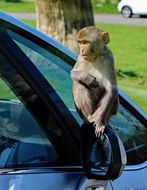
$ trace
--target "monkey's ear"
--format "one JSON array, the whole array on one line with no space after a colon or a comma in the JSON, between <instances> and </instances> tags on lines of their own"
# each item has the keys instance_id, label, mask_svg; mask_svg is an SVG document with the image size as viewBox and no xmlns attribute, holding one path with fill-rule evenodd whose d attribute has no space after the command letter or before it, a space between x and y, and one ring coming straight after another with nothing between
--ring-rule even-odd
<instances>
[{"instance_id":1,"label":"monkey's ear","mask_svg":"<svg viewBox=\"0 0 147 190\"><path fill-rule=\"evenodd\" d=\"M111 41L110 40L108 32L103 32L102 38L104 43L107 44Z\"/></svg>"}]
</instances>

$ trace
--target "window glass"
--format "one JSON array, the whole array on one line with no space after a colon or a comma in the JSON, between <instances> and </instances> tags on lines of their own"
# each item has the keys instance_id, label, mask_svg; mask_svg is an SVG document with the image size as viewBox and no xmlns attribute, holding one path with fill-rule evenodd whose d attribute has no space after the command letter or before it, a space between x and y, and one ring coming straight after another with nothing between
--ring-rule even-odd
<instances>
[{"instance_id":1,"label":"window glass","mask_svg":"<svg viewBox=\"0 0 147 190\"><path fill-rule=\"evenodd\" d=\"M145 126L130 112L124 107L121 104L117 115L113 116L110 121L110 125L114 127L115 130L120 137L123 143L126 150L128 164L132 165L133 164L137 164L142 162L146 160L147 150L147 130Z\"/></svg>"},{"instance_id":2,"label":"window glass","mask_svg":"<svg viewBox=\"0 0 147 190\"><path fill-rule=\"evenodd\" d=\"M11 69L8 68L7 62L2 54L0 54L0 90L0 106L0 168L7 167L35 166L43 166L57 162L58 156L54 146L52 142L47 134L41 125L35 118L31 113L25 106L25 102L20 102L15 94L13 93L11 84L7 81L6 76L10 78L10 73L13 74L13 80L17 78L18 74ZM21 91L21 80L13 83L18 83L20 88L19 91ZM27 92L27 87L26 90Z\"/></svg>"},{"instance_id":3,"label":"window glass","mask_svg":"<svg viewBox=\"0 0 147 190\"><path fill-rule=\"evenodd\" d=\"M12 94L12 92L9 88L1 78L0 76L0 99L17 99L17 98L14 94L13 92Z\"/></svg>"},{"instance_id":4,"label":"window glass","mask_svg":"<svg viewBox=\"0 0 147 190\"><path fill-rule=\"evenodd\" d=\"M65 104L70 110L74 108L74 104L72 96L72 82L70 76L70 74L71 66L58 56L56 50L52 50L53 51L55 51L52 53L51 50L49 51L48 50L43 48L29 40L9 30L8 29L8 33L21 49L29 58L49 82L61 98Z\"/></svg>"},{"instance_id":5,"label":"window glass","mask_svg":"<svg viewBox=\"0 0 147 190\"><path fill-rule=\"evenodd\" d=\"M26 55L43 75L52 86L56 92L60 97L66 106L67 106L71 113L76 119L80 125L83 123L82 119L81 119L76 111L75 106L73 99L72 88L72 81L70 75L70 70L72 69L71 64L70 66L68 62L64 61L65 57L62 52L59 58L59 56L57 50L53 49L53 51L51 48L48 50L25 38L10 30L6 30L10 36L19 47ZM63 55L63 60L62 58Z\"/></svg>"}]
</instances>

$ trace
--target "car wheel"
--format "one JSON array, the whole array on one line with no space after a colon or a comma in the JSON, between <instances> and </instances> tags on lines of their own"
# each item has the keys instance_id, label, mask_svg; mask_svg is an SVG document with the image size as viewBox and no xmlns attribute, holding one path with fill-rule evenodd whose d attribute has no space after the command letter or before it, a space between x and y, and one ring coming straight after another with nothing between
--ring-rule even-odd
<instances>
[{"instance_id":1,"label":"car wheel","mask_svg":"<svg viewBox=\"0 0 147 190\"><path fill-rule=\"evenodd\" d=\"M127 6L123 7L123 8L121 12L123 16L123 17L128 18L130 18L132 16L132 12L131 8L130 8Z\"/></svg>"},{"instance_id":2,"label":"car wheel","mask_svg":"<svg viewBox=\"0 0 147 190\"><path fill-rule=\"evenodd\" d=\"M141 19L142 18L147 18L147 15L139 15Z\"/></svg>"}]
</instances>

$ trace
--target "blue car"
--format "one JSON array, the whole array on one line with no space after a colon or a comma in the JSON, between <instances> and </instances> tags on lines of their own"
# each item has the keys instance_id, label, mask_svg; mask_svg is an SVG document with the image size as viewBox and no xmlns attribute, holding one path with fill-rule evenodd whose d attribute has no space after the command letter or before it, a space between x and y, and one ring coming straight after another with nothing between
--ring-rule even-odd
<instances>
[{"instance_id":1,"label":"blue car","mask_svg":"<svg viewBox=\"0 0 147 190\"><path fill-rule=\"evenodd\" d=\"M84 124L76 111L73 100L72 89L72 81L70 77L70 72L77 59L75 54L55 41L39 31L29 26L17 19L3 12L0 12L0 189L3 190L115 190L143 190L147 189L146 176L147 178L147 115L119 88L119 96L120 102L118 114L112 117L105 132L103 142L96 138L94 134L94 128L89 124Z\"/></svg>"}]
</instances>

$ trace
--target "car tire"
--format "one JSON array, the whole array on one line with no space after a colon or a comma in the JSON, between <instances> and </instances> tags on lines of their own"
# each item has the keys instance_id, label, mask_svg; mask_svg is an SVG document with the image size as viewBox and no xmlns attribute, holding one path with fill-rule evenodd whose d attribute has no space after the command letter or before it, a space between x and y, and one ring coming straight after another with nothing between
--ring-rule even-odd
<instances>
[{"instance_id":1,"label":"car tire","mask_svg":"<svg viewBox=\"0 0 147 190\"><path fill-rule=\"evenodd\" d=\"M130 7L126 6L124 7L123 7L121 12L124 18L130 18L132 15L132 11Z\"/></svg>"},{"instance_id":2,"label":"car tire","mask_svg":"<svg viewBox=\"0 0 147 190\"><path fill-rule=\"evenodd\" d=\"M147 15L139 15L141 19L142 18L147 18Z\"/></svg>"}]
</instances>

